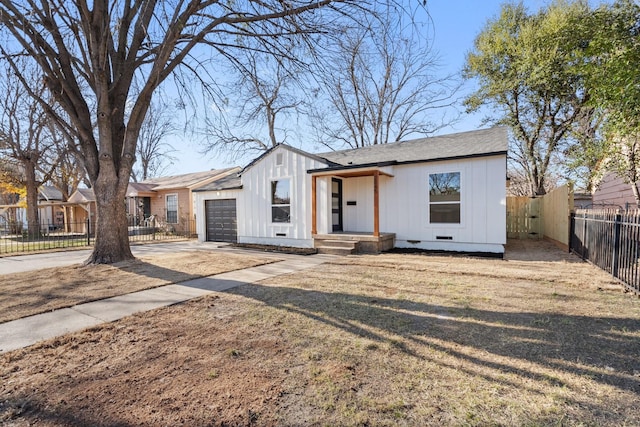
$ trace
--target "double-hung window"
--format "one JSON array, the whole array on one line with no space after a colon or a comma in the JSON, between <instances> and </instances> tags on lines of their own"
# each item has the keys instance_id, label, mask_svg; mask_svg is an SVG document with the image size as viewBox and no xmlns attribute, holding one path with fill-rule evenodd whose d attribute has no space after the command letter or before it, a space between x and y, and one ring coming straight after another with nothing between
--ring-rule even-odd
<instances>
[{"instance_id":1,"label":"double-hung window","mask_svg":"<svg viewBox=\"0 0 640 427\"><path fill-rule=\"evenodd\" d=\"M461 220L461 195L460 172L452 172L448 173L438 173L429 175L429 222L433 223L459 224Z\"/></svg>"},{"instance_id":2,"label":"double-hung window","mask_svg":"<svg viewBox=\"0 0 640 427\"><path fill-rule=\"evenodd\" d=\"M271 182L271 193L272 215L272 223L290 223L290 211L291 207L290 202L290 179L282 179Z\"/></svg>"},{"instance_id":3,"label":"double-hung window","mask_svg":"<svg viewBox=\"0 0 640 427\"><path fill-rule=\"evenodd\" d=\"M170 194L166 196L166 222L172 224L176 224L178 221L178 198L177 194Z\"/></svg>"}]
</instances>

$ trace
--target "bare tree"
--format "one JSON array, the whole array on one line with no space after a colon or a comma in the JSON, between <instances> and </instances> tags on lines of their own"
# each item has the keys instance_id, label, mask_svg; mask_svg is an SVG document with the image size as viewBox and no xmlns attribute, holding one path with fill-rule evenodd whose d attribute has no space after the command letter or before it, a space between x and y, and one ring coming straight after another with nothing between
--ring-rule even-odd
<instances>
[{"instance_id":1,"label":"bare tree","mask_svg":"<svg viewBox=\"0 0 640 427\"><path fill-rule=\"evenodd\" d=\"M90 185L87 179L86 172L83 165L73 151L69 149L68 141L59 135L57 142L57 150L59 154L56 168L50 178L49 182L60 191L62 195L62 199L66 201L81 184Z\"/></svg>"},{"instance_id":2,"label":"bare tree","mask_svg":"<svg viewBox=\"0 0 640 427\"><path fill-rule=\"evenodd\" d=\"M26 205L28 232L31 237L39 236L40 228L38 213L38 199L39 187L50 179L57 166L59 154L56 148L53 122L39 102L30 96L10 69L4 69L5 78L0 83L0 137L3 152L6 157L14 160L20 172L20 182L26 189ZM46 90L38 81L35 73L23 66L22 77L28 80L37 96L41 98L47 97Z\"/></svg>"},{"instance_id":3,"label":"bare tree","mask_svg":"<svg viewBox=\"0 0 640 427\"><path fill-rule=\"evenodd\" d=\"M435 111L451 104L458 86L452 76L438 76L438 57L430 44L432 36L421 29L428 28L405 22L404 16L390 11L383 19L371 19L366 26L352 28L342 34L333 51L329 52L325 67L316 74L320 84L314 92L315 98L311 102L311 106L321 106L321 108L312 108L312 125L316 130L318 142L331 147L341 144L354 148L399 141L411 135L428 135L448 124L444 117L434 119Z\"/></svg>"},{"instance_id":4,"label":"bare tree","mask_svg":"<svg viewBox=\"0 0 640 427\"><path fill-rule=\"evenodd\" d=\"M170 144L166 142L166 138L171 135L176 131L176 126L174 120L174 111L167 104L154 102L149 108L141 127L136 150L137 156L139 163L132 169L132 179L137 182L160 175L176 159L170 154L176 151Z\"/></svg>"},{"instance_id":5,"label":"bare tree","mask_svg":"<svg viewBox=\"0 0 640 427\"><path fill-rule=\"evenodd\" d=\"M300 93L294 93L298 87L297 74L299 70L299 64L284 57L276 58L256 48L239 52L232 64L232 70L237 76L226 90L228 94L219 113L214 117L209 118L205 132L207 141L206 152L218 150L227 152L234 158L257 154L285 141L288 133L293 127L282 122L289 121L298 114L303 101Z\"/></svg>"},{"instance_id":6,"label":"bare tree","mask_svg":"<svg viewBox=\"0 0 640 427\"><path fill-rule=\"evenodd\" d=\"M124 199L134 162L140 130L155 91L171 76L184 83L175 72L181 70L193 72L194 78L202 83L211 83L210 77L218 70L221 57L226 59L232 48L248 38L260 41L264 50L285 57L282 40L333 31L344 19L353 19L372 10L378 1L344 0L245 0L222 2L205 0L169 1L162 2L155 0L85 1L44 0L38 3L26 0L0 0L0 25L12 39L10 43L0 45L0 52L9 59L17 55L28 55L41 68L45 83L69 118L61 121L69 132L75 132L83 162L94 190L97 207L96 242L88 263L110 263L133 258L129 245ZM194 87L183 87L183 93L188 94Z\"/></svg>"}]
</instances>

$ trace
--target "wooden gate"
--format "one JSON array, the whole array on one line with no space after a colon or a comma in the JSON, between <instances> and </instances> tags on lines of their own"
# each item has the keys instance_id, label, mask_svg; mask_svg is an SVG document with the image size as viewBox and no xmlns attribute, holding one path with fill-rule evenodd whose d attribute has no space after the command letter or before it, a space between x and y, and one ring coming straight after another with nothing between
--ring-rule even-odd
<instances>
[{"instance_id":1,"label":"wooden gate","mask_svg":"<svg viewBox=\"0 0 640 427\"><path fill-rule=\"evenodd\" d=\"M541 212L542 204L542 198L525 197L507 197L507 237L518 239L541 239L543 236Z\"/></svg>"},{"instance_id":2,"label":"wooden gate","mask_svg":"<svg viewBox=\"0 0 640 427\"><path fill-rule=\"evenodd\" d=\"M547 195L536 197L507 197L507 237L518 239L540 239L545 238L552 241L561 247L568 249L569 241L569 219L574 206L573 193L571 184L567 184L550 191Z\"/></svg>"}]
</instances>

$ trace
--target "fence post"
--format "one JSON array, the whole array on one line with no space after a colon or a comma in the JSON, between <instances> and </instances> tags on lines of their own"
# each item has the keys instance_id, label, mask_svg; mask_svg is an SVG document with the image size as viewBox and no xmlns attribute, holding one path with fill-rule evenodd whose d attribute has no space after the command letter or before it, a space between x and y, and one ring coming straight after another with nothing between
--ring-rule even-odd
<instances>
[{"instance_id":1,"label":"fence post","mask_svg":"<svg viewBox=\"0 0 640 427\"><path fill-rule=\"evenodd\" d=\"M572 252L573 246L573 237L575 233L575 212L570 212L569 228L568 251L570 253Z\"/></svg>"},{"instance_id":2,"label":"fence post","mask_svg":"<svg viewBox=\"0 0 640 427\"><path fill-rule=\"evenodd\" d=\"M90 218L87 218L86 221L87 240L87 246L90 246Z\"/></svg>"},{"instance_id":3,"label":"fence post","mask_svg":"<svg viewBox=\"0 0 640 427\"><path fill-rule=\"evenodd\" d=\"M587 234L588 230L587 223L587 213L586 210L583 214L583 234L582 238L583 240L581 252L581 256L584 261L585 258L585 253L587 249Z\"/></svg>"},{"instance_id":4,"label":"fence post","mask_svg":"<svg viewBox=\"0 0 640 427\"><path fill-rule=\"evenodd\" d=\"M152 227L152 240L156 240L156 218L157 217L153 216Z\"/></svg>"},{"instance_id":5,"label":"fence post","mask_svg":"<svg viewBox=\"0 0 640 427\"><path fill-rule=\"evenodd\" d=\"M617 278L618 276L619 263L620 251L620 236L621 228L622 216L619 212L615 214L614 229L613 255L612 262L612 275Z\"/></svg>"}]
</instances>

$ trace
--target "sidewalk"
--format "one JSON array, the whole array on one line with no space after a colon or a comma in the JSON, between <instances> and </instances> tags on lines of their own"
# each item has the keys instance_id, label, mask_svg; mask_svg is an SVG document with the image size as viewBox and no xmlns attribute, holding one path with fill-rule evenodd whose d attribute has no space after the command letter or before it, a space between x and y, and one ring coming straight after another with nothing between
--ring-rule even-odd
<instances>
[{"instance_id":1,"label":"sidewalk","mask_svg":"<svg viewBox=\"0 0 640 427\"><path fill-rule=\"evenodd\" d=\"M179 303L214 292L222 291L245 284L254 283L261 280L306 269L322 264L333 257L329 255L318 255L310 256L288 255L285 260L273 263L191 280L118 296L102 300L95 301L15 320L0 324L0 353L26 347L41 341L101 324L117 320L133 314Z\"/></svg>"}]
</instances>

